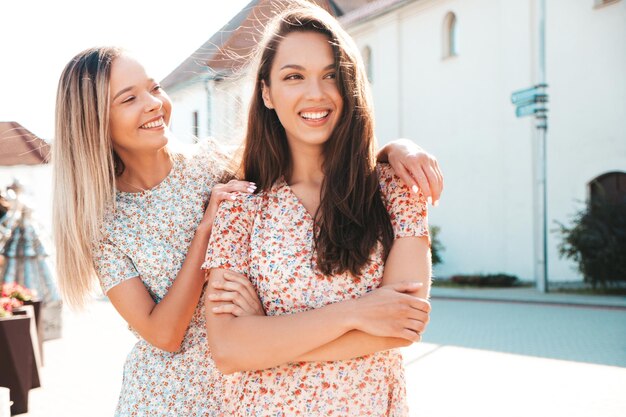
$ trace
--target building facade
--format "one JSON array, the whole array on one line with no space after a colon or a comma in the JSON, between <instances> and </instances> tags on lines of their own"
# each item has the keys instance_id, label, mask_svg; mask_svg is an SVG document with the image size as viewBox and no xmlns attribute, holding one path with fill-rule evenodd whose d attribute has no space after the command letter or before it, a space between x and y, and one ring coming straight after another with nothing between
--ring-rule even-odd
<instances>
[{"instance_id":1,"label":"building facade","mask_svg":"<svg viewBox=\"0 0 626 417\"><path fill-rule=\"evenodd\" d=\"M445 190L440 206L430 211L430 223L440 227L444 263L434 271L440 277L466 273L509 273L529 282L537 278L536 250L539 246L537 189L538 137L532 117L516 118L511 93L538 83L540 0L377 0L346 12L339 19L359 46L367 66L374 97L377 135L381 144L397 137L410 137L438 158L445 174ZM548 275L550 282L581 281L574 264L558 257L559 237L553 232L557 222L568 224L572 215L583 207L594 181L626 175L626 2L622 0L547 0L545 14L545 61L548 101L547 166ZM231 128L244 124L238 111L245 111L251 88L250 80L208 81L196 93L171 93L178 107L186 100L211 110L197 116L212 128L198 132L228 138ZM181 137L186 126L174 118L174 130Z\"/></svg>"}]
</instances>

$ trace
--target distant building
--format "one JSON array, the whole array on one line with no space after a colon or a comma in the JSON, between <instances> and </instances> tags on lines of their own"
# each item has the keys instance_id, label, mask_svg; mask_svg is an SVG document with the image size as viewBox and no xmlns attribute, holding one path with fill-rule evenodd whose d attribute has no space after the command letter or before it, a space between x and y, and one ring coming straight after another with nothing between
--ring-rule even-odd
<instances>
[{"instance_id":1,"label":"distant building","mask_svg":"<svg viewBox=\"0 0 626 417\"><path fill-rule=\"evenodd\" d=\"M265 26L270 19L284 8L285 1L275 0L256 0L252 1L170 74L163 79L161 84L174 102L174 111L172 115L171 126L173 132L178 139L185 142L193 142L198 138L214 136L224 141L235 141L242 137L247 105L252 93L253 83L247 76L245 65L261 38ZM336 16L342 13L338 3L353 3L352 8L367 2L362 0L350 1L316 0L317 4Z\"/></svg>"},{"instance_id":2,"label":"distant building","mask_svg":"<svg viewBox=\"0 0 626 417\"><path fill-rule=\"evenodd\" d=\"M510 98L513 91L532 86L537 81L537 0L515 1L493 0L379 0L358 2L330 2L339 19L358 44L366 64L373 91L379 143L398 137L410 137L438 157L447 179L441 206L430 211L430 223L441 227L444 263L435 270L437 276L448 276L459 273L509 273L530 281L536 277L534 250L537 246L534 166L537 162L535 129L531 118L517 119ZM600 185L617 196L626 192L626 0L551 0L546 2L546 61L549 101L547 145L547 198L548 228L553 230L555 221L566 223ZM207 77L200 82L176 82L183 65L163 81L181 112L173 118L173 130L180 137L212 135L229 140L241 137L243 113L253 85L249 80L220 78L223 68L199 59L201 51L187 60L202 64L191 72ZM548 236L549 281L576 281L582 279L572 263L558 258L558 239L552 232ZM235 29L250 15L243 12L213 37L223 45L242 29ZM197 117L196 130L189 128ZM201 66L208 63L216 72ZM341 7L351 3L356 7Z\"/></svg>"}]
</instances>

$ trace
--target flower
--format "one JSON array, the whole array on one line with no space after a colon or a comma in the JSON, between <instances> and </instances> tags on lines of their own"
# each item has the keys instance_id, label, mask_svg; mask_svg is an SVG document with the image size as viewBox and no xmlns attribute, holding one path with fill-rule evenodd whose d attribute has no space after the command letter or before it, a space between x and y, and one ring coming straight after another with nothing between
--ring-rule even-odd
<instances>
[{"instance_id":1,"label":"flower","mask_svg":"<svg viewBox=\"0 0 626 417\"><path fill-rule=\"evenodd\" d=\"M24 303L14 298L6 297L0 297L0 317L7 317L11 316L14 308L19 307Z\"/></svg>"},{"instance_id":2,"label":"flower","mask_svg":"<svg viewBox=\"0 0 626 417\"><path fill-rule=\"evenodd\" d=\"M12 316L13 309L20 307L26 302L31 300L35 296L35 292L16 283L4 283L1 288L0 297L0 317L7 317Z\"/></svg>"},{"instance_id":3,"label":"flower","mask_svg":"<svg viewBox=\"0 0 626 417\"><path fill-rule=\"evenodd\" d=\"M34 291L24 287L14 282L10 283L6 283L2 285L2 289L1 296L16 299L22 302L29 301L35 296Z\"/></svg>"}]
</instances>

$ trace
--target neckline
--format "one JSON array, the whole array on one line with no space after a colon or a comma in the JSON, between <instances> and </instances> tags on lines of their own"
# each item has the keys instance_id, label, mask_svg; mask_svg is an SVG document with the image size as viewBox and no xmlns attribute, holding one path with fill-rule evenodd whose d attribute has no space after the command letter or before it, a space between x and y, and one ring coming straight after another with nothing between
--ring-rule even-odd
<instances>
[{"instance_id":1,"label":"neckline","mask_svg":"<svg viewBox=\"0 0 626 417\"><path fill-rule=\"evenodd\" d=\"M286 191L300 208L300 209L313 224L314 222L313 214L309 212L309 210L305 206L300 199L282 175L276 183L280 188L284 188Z\"/></svg>"},{"instance_id":2,"label":"neckline","mask_svg":"<svg viewBox=\"0 0 626 417\"><path fill-rule=\"evenodd\" d=\"M132 192L127 191L123 191L116 189L116 194L120 196L134 198L146 197L158 191L166 186L171 180L176 170L178 165L179 159L177 154L172 154L172 166L170 170L166 176L157 184L153 187L142 191Z\"/></svg>"}]
</instances>

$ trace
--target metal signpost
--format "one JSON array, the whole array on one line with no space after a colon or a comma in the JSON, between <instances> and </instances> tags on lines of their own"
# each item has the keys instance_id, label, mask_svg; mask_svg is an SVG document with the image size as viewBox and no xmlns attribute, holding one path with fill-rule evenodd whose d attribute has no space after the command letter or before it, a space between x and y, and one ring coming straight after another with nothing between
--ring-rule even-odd
<instances>
[{"instance_id":1,"label":"metal signpost","mask_svg":"<svg viewBox=\"0 0 626 417\"><path fill-rule=\"evenodd\" d=\"M536 80L537 84L530 88L512 92L511 101L516 107L516 117L534 116L537 133L536 158L536 172L535 176L536 186L537 214L536 218L537 232L534 240L540 244L535 249L535 265L537 289L542 292L548 292L547 226L547 203L546 180L546 152L547 110L546 105L548 101L545 65L545 18L546 4L545 0L538 0L534 3L536 8L535 13L538 32L536 40Z\"/></svg>"},{"instance_id":2,"label":"metal signpost","mask_svg":"<svg viewBox=\"0 0 626 417\"><path fill-rule=\"evenodd\" d=\"M538 220L540 247L536 249L536 254L535 258L537 278L537 287L540 292L548 292L547 255L547 216L546 193L546 142L547 120L547 110L546 105L548 97L545 91L547 84L539 84L530 88L514 92L511 97L511 101L516 107L516 117L534 116L537 133L538 142L537 147L537 171L535 176L537 185Z\"/></svg>"}]
</instances>

